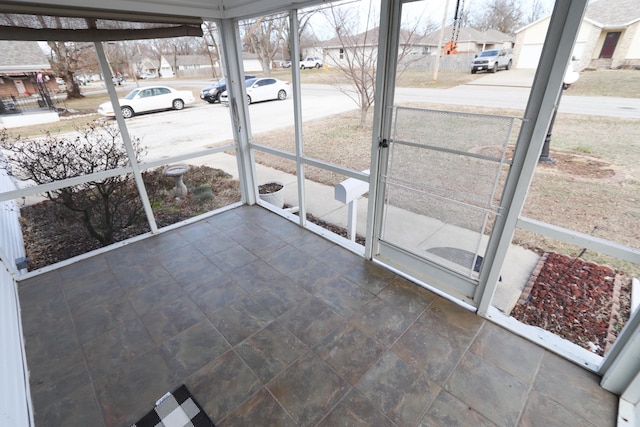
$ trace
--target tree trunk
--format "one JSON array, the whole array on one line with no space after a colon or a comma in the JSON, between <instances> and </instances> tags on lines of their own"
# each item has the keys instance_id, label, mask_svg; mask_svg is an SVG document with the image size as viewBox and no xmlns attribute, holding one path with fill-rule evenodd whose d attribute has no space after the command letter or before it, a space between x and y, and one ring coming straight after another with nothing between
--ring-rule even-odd
<instances>
[{"instance_id":1,"label":"tree trunk","mask_svg":"<svg viewBox=\"0 0 640 427\"><path fill-rule=\"evenodd\" d=\"M267 77L271 75L271 60L268 58L262 58L261 62L261 66L263 70L264 75L267 76Z\"/></svg>"},{"instance_id":2,"label":"tree trunk","mask_svg":"<svg viewBox=\"0 0 640 427\"><path fill-rule=\"evenodd\" d=\"M67 89L66 91L67 99L78 99L84 97L81 92L78 84L74 77L71 71L64 73L63 78L66 84Z\"/></svg>"},{"instance_id":3,"label":"tree trunk","mask_svg":"<svg viewBox=\"0 0 640 427\"><path fill-rule=\"evenodd\" d=\"M361 106L360 111L360 120L359 124L360 128L365 129L366 125L366 123L368 108Z\"/></svg>"}]
</instances>

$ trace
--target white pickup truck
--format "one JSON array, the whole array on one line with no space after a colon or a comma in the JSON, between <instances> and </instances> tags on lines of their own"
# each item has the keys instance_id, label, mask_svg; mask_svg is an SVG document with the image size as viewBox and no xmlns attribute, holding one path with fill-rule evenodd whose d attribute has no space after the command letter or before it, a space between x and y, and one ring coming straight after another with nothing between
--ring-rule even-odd
<instances>
[{"instance_id":1,"label":"white pickup truck","mask_svg":"<svg viewBox=\"0 0 640 427\"><path fill-rule=\"evenodd\" d=\"M503 68L508 71L512 65L512 49L494 49L481 52L472 62L471 73L474 74L478 71L482 71L482 70L494 73L500 68Z\"/></svg>"},{"instance_id":2,"label":"white pickup truck","mask_svg":"<svg viewBox=\"0 0 640 427\"><path fill-rule=\"evenodd\" d=\"M315 68L320 68L323 66L323 62L321 58L319 57L308 57L306 58L300 62L300 69Z\"/></svg>"}]
</instances>

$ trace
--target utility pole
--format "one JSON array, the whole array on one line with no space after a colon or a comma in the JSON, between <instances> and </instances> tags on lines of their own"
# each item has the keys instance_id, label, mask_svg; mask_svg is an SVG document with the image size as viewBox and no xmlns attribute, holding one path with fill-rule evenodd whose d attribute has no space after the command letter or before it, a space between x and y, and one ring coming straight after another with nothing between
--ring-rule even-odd
<instances>
[{"instance_id":1,"label":"utility pole","mask_svg":"<svg viewBox=\"0 0 640 427\"><path fill-rule=\"evenodd\" d=\"M449 4L449 0L446 0L444 10L442 22L439 36L438 49L434 71L433 80L434 82L437 81L439 68L439 64L440 58L442 54L443 41L444 37L444 31L446 23L447 16Z\"/></svg>"}]
</instances>

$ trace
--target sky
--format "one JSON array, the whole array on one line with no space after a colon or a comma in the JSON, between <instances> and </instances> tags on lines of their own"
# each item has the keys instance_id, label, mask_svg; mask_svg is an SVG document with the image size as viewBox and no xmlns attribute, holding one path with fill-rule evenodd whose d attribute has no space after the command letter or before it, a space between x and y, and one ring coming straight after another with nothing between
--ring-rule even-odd
<instances>
[{"instance_id":1,"label":"sky","mask_svg":"<svg viewBox=\"0 0 640 427\"><path fill-rule=\"evenodd\" d=\"M428 19L434 23L439 28L442 22L444 10L447 0L420 0L416 1L408 2L404 5L405 15L408 10L410 16L423 19ZM314 19L313 27L320 39L329 38L336 34L332 30L324 27L327 22L322 22L323 18L318 19ZM361 16L366 16L366 12L369 5L369 1L373 1L374 7L379 8L380 0L361 0L350 2L350 7L359 7ZM465 10L480 12L483 7L489 0L464 0L464 6ZM449 0L446 25L450 25L454 17L456 5L456 0ZM551 13L555 0L540 0L547 15ZM535 0L520 0L523 10L527 11L531 9L532 4ZM327 32L328 37L323 36ZM379 24L376 21L375 25Z\"/></svg>"},{"instance_id":2,"label":"sky","mask_svg":"<svg viewBox=\"0 0 640 427\"><path fill-rule=\"evenodd\" d=\"M424 0L417 3L425 3L425 5L431 13L441 17L445 6L446 0ZM464 9L473 11L482 10L483 7L489 0L464 0ZM448 14L449 20L452 20L455 12L456 0L449 0L449 10ZM550 13L554 3L554 0L540 0L547 13ZM528 11L532 6L533 0L522 0L518 2L522 5L523 10Z\"/></svg>"}]
</instances>

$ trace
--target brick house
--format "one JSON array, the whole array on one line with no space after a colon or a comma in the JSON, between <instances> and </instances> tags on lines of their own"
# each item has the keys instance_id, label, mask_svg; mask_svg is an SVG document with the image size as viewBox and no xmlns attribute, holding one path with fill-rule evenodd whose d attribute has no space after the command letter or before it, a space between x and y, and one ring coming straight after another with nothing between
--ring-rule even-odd
<instances>
[{"instance_id":1,"label":"brick house","mask_svg":"<svg viewBox=\"0 0 640 427\"><path fill-rule=\"evenodd\" d=\"M27 41L10 41L0 40L0 98L4 99L6 98L19 97L38 93L37 82L37 77L38 73L42 73L43 83L50 91L55 92L58 90L58 86L53 75L49 61L37 42Z\"/></svg>"}]
</instances>

